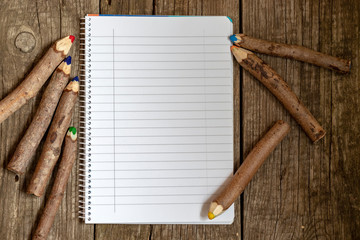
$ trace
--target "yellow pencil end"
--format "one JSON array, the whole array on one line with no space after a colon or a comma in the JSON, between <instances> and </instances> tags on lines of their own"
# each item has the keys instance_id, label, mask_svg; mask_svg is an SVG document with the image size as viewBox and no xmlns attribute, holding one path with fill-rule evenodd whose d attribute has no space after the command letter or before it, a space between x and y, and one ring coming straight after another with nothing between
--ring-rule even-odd
<instances>
[{"instance_id":1,"label":"yellow pencil end","mask_svg":"<svg viewBox=\"0 0 360 240\"><path fill-rule=\"evenodd\" d=\"M211 220L215 218L215 216L212 212L208 212L208 218Z\"/></svg>"}]
</instances>

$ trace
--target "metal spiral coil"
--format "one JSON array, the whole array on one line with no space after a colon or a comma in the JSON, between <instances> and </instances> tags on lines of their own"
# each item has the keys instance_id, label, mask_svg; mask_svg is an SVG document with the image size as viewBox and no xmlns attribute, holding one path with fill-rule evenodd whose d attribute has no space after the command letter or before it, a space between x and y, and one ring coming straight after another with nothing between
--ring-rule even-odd
<instances>
[{"instance_id":1,"label":"metal spiral coil","mask_svg":"<svg viewBox=\"0 0 360 240\"><path fill-rule=\"evenodd\" d=\"M86 67L87 57L91 57L90 53L86 53L86 46L85 42L90 33L91 29L87 24L88 19L84 18L80 18L80 44L79 53L80 57L79 66L79 80L80 85L79 94L79 112L80 116L79 133L78 137L79 139L78 167L79 195L79 200L78 198L79 206L78 217L84 221L91 221L91 206L90 208L91 202L90 203L91 195L91 180L89 179L91 176L87 174L87 166L88 168L87 162L91 161L89 153L86 148L87 144L91 144L86 137L88 130L86 126L88 125L87 115L86 86L90 83L86 83L86 78L88 77L86 73Z\"/></svg>"}]
</instances>

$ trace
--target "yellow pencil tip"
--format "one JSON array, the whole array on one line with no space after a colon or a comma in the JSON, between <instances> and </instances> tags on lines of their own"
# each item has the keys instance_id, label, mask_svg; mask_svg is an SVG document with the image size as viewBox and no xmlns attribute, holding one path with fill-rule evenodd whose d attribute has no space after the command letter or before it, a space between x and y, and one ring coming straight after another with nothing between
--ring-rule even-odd
<instances>
[{"instance_id":1,"label":"yellow pencil tip","mask_svg":"<svg viewBox=\"0 0 360 240\"><path fill-rule=\"evenodd\" d=\"M211 220L215 218L215 216L212 212L208 212L208 218Z\"/></svg>"}]
</instances>

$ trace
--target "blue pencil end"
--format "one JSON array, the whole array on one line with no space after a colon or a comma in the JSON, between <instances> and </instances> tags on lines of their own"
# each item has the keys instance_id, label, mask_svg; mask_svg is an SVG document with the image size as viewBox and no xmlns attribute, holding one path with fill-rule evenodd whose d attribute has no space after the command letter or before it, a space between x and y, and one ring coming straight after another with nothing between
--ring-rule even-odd
<instances>
[{"instance_id":1,"label":"blue pencil end","mask_svg":"<svg viewBox=\"0 0 360 240\"><path fill-rule=\"evenodd\" d=\"M71 63L71 56L68 56L68 57L64 59L64 62L68 65L72 64Z\"/></svg>"},{"instance_id":2,"label":"blue pencil end","mask_svg":"<svg viewBox=\"0 0 360 240\"><path fill-rule=\"evenodd\" d=\"M79 80L78 76L75 77L71 80L74 81L79 82Z\"/></svg>"},{"instance_id":3,"label":"blue pencil end","mask_svg":"<svg viewBox=\"0 0 360 240\"><path fill-rule=\"evenodd\" d=\"M230 37L230 41L234 42L238 40L236 36L237 35L233 35L231 36Z\"/></svg>"}]
</instances>

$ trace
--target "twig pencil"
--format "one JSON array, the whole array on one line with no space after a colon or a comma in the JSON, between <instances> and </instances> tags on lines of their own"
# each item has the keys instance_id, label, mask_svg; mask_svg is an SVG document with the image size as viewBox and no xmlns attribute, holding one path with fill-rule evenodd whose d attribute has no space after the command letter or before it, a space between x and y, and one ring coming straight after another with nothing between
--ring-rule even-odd
<instances>
[{"instance_id":1,"label":"twig pencil","mask_svg":"<svg viewBox=\"0 0 360 240\"><path fill-rule=\"evenodd\" d=\"M7 166L7 169L17 174L23 174L30 160L33 156L37 148L49 125L59 100L60 96L69 80L69 77L71 69L71 58L69 55L59 66L55 71L43 95L37 111L31 123L16 149L14 154L12 158Z\"/></svg>"},{"instance_id":2,"label":"twig pencil","mask_svg":"<svg viewBox=\"0 0 360 240\"><path fill-rule=\"evenodd\" d=\"M55 216L63 198L66 187L72 168L77 156L77 139L76 128L70 127L65 138L65 142L64 149L61 161L59 165L58 171L56 175L55 181L45 207L42 214L38 225L33 236L32 240L41 240L46 239L54 221Z\"/></svg>"},{"instance_id":3,"label":"twig pencil","mask_svg":"<svg viewBox=\"0 0 360 240\"><path fill-rule=\"evenodd\" d=\"M244 190L254 175L266 159L275 148L283 139L287 135L290 130L290 126L286 123L279 119L274 125L261 139L255 146L251 151L234 175L231 181L217 197L211 203L208 215L209 219L212 219L219 215L231 206L231 205L238 197Z\"/></svg>"},{"instance_id":4,"label":"twig pencil","mask_svg":"<svg viewBox=\"0 0 360 240\"><path fill-rule=\"evenodd\" d=\"M326 133L319 123L317 121L310 112L301 102L296 95L282 78L280 75L279 75L269 66L254 54L251 52L242 48L232 46L231 50L236 59L242 67L248 71L264 85L278 99L289 112L293 117L299 124L312 141L315 142L322 138Z\"/></svg>"},{"instance_id":5,"label":"twig pencil","mask_svg":"<svg viewBox=\"0 0 360 240\"><path fill-rule=\"evenodd\" d=\"M37 196L42 196L51 174L54 167L59 157L64 136L69 125L71 120L72 116L73 109L77 99L79 87L78 77L75 77L67 86L64 91L62 95L58 106L53 119L39 159L35 170L27 190L27 193L36 195Z\"/></svg>"},{"instance_id":6,"label":"twig pencil","mask_svg":"<svg viewBox=\"0 0 360 240\"><path fill-rule=\"evenodd\" d=\"M71 47L75 37L71 35L66 37L55 42L36 65L19 86L4 98L0 102L0 124L27 102L30 99L35 96L60 62L64 59Z\"/></svg>"},{"instance_id":7,"label":"twig pencil","mask_svg":"<svg viewBox=\"0 0 360 240\"><path fill-rule=\"evenodd\" d=\"M257 52L270 55L275 56L298 60L299 61L305 62L329 69L335 70L342 73L349 73L351 66L351 61L335 57L322 53L313 50L302 46L278 43L270 41L255 38L248 36L244 34L235 34L230 37L230 40L236 45L243 48Z\"/></svg>"}]
</instances>

